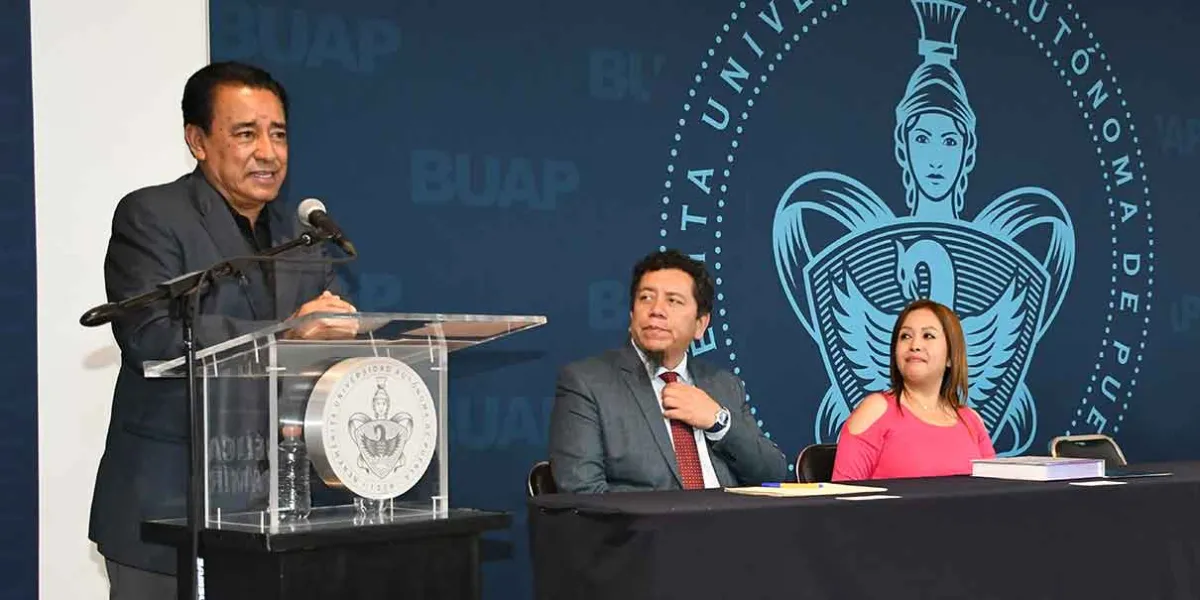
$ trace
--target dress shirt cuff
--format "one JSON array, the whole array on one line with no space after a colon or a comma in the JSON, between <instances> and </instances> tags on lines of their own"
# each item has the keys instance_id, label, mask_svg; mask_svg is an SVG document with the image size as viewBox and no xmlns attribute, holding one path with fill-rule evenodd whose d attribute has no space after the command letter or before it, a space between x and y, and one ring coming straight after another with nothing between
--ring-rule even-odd
<instances>
[{"instance_id":1,"label":"dress shirt cuff","mask_svg":"<svg viewBox=\"0 0 1200 600\"><path fill-rule=\"evenodd\" d=\"M704 431L704 435L709 441L718 442L722 440L733 426L733 421L731 418L728 425L716 433L709 433L708 431Z\"/></svg>"}]
</instances>

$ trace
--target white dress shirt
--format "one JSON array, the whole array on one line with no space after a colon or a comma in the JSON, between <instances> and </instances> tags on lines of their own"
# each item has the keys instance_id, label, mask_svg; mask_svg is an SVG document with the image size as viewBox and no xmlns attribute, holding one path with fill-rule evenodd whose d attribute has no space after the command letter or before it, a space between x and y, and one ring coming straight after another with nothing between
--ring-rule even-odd
<instances>
[{"instance_id":1,"label":"white dress shirt","mask_svg":"<svg viewBox=\"0 0 1200 600\"><path fill-rule=\"evenodd\" d=\"M678 381L688 385L693 385L687 366L688 356L685 351L682 361L674 368L670 369L651 363L644 352L631 339L631 343L634 347L647 371L659 404L660 411L663 411L662 400L662 395L667 383L659 377L663 373L673 370L678 376ZM717 488L721 487L712 464L705 438L714 442L719 441L727 434L732 425L732 421L724 428L715 434L693 427L692 429L700 460L705 488ZM673 444L672 430L668 419L664 416L663 423L669 438Z\"/></svg>"}]
</instances>

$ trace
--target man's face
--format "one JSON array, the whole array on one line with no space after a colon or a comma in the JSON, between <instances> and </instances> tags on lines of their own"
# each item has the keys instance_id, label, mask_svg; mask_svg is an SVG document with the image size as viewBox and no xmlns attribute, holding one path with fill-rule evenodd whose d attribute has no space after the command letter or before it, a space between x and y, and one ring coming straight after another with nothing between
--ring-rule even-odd
<instances>
[{"instance_id":1,"label":"man's face","mask_svg":"<svg viewBox=\"0 0 1200 600\"><path fill-rule=\"evenodd\" d=\"M645 273L638 285L630 315L630 330L636 344L645 352L662 355L663 363L671 369L682 357L690 343L701 338L708 324L710 315L698 316L698 307L693 294L693 278L684 271L677 269L664 269Z\"/></svg>"},{"instance_id":2,"label":"man's face","mask_svg":"<svg viewBox=\"0 0 1200 600\"><path fill-rule=\"evenodd\" d=\"M256 212L277 197L286 175L288 154L286 121L281 101L272 91L237 85L220 85L214 92L212 122L208 134L198 127L190 125L185 128L185 136L191 152L214 187L241 212L249 210Z\"/></svg>"}]
</instances>

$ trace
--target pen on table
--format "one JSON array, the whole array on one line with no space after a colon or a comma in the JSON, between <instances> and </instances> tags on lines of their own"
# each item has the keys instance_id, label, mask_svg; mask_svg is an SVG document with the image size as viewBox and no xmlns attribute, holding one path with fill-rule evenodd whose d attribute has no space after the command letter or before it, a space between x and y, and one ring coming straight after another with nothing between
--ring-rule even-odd
<instances>
[{"instance_id":1,"label":"pen on table","mask_svg":"<svg viewBox=\"0 0 1200 600\"><path fill-rule=\"evenodd\" d=\"M781 488L819 488L823 487L823 483L801 483L779 482L768 482L762 483L762 487Z\"/></svg>"}]
</instances>

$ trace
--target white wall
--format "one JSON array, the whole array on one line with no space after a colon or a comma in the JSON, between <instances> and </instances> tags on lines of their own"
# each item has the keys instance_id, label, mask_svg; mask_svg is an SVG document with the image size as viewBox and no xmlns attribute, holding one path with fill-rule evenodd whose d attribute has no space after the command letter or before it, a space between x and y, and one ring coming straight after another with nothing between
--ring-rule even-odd
<instances>
[{"instance_id":1,"label":"white wall","mask_svg":"<svg viewBox=\"0 0 1200 600\"><path fill-rule=\"evenodd\" d=\"M108 598L102 562L86 535L95 471L102 452L119 355L108 328L82 328L77 319L88 307L105 302L102 266L113 209L122 195L136 188L175 179L195 166L183 144L180 99L187 76L208 62L208 0L31 0L32 56L38 268L39 503L40 598L84 600Z\"/></svg>"}]
</instances>

